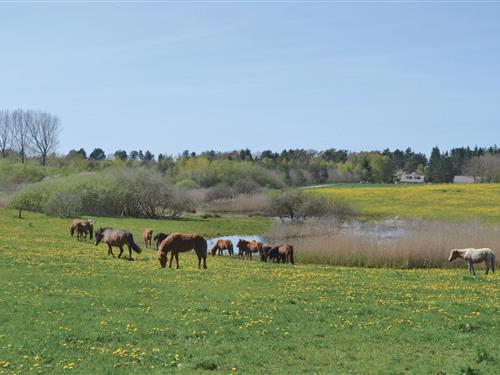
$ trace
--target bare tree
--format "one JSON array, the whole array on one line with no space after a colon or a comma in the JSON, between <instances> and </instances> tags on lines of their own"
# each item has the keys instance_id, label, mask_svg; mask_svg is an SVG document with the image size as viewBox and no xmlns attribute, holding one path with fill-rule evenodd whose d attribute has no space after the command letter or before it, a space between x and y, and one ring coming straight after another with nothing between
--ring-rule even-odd
<instances>
[{"instance_id":1,"label":"bare tree","mask_svg":"<svg viewBox=\"0 0 500 375\"><path fill-rule=\"evenodd\" d=\"M26 116L27 122L28 132L30 140L30 145L34 152L40 155L42 165L46 165L46 160L49 153L54 151L58 144L58 137L60 130L60 121L58 117L46 112L36 111L28 111Z\"/></svg>"},{"instance_id":2,"label":"bare tree","mask_svg":"<svg viewBox=\"0 0 500 375\"><path fill-rule=\"evenodd\" d=\"M472 158L467 163L465 167L465 172L475 177L479 177L480 181L489 183L494 182L500 182L500 155L494 155L489 153L484 155Z\"/></svg>"},{"instance_id":3,"label":"bare tree","mask_svg":"<svg viewBox=\"0 0 500 375\"><path fill-rule=\"evenodd\" d=\"M24 163L26 156L26 152L28 149L30 142L29 136L28 125L31 121L31 115L30 111L26 112L20 109L13 111L11 118L11 125L12 143L14 147L19 153L21 157L21 162Z\"/></svg>"},{"instance_id":4,"label":"bare tree","mask_svg":"<svg viewBox=\"0 0 500 375\"><path fill-rule=\"evenodd\" d=\"M8 150L11 145L11 116L8 110L0 110L0 147L1 153L3 158L6 158Z\"/></svg>"}]
</instances>

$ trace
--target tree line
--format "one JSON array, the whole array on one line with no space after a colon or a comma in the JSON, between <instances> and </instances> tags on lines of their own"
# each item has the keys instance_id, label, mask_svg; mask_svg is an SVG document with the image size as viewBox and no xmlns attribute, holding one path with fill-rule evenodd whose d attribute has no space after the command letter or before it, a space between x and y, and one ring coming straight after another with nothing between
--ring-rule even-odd
<instances>
[{"instance_id":1,"label":"tree line","mask_svg":"<svg viewBox=\"0 0 500 375\"><path fill-rule=\"evenodd\" d=\"M433 147L429 159L424 153L416 152L410 148L390 150L353 152L345 149L332 148L320 151L305 149L285 149L280 152L269 150L258 152L244 149L225 152L210 150L198 153L187 150L176 156L161 153L156 156L148 150L117 150L108 155L103 148L96 147L89 153L83 148L70 150L67 155L59 155L55 153L61 128L59 117L47 112L19 109L14 111L0 110L0 151L3 158L18 160L22 163L32 157L39 159L41 164L67 169L68 173L85 171L101 170L114 165L141 166L155 169L185 186L198 187L210 187L221 183L232 185L234 179L229 172L240 178L247 177L261 185L274 187L343 182L393 183L399 174L415 172L426 177L426 181L435 183L452 182L455 175L472 175L484 182L500 181L500 150L497 146L483 147L459 147L443 152L437 147Z\"/></svg>"},{"instance_id":2,"label":"tree line","mask_svg":"<svg viewBox=\"0 0 500 375\"><path fill-rule=\"evenodd\" d=\"M224 152L211 150L198 153L187 150L176 157L164 154L155 155L149 151L135 150L130 151L116 150L110 159L102 148L95 148L88 156L84 149L70 151L66 157L86 160L92 168L100 163L116 161L131 165L155 167L164 173L169 173L174 177L191 180L198 186L209 187L221 181L210 177L210 166L215 165L230 165L236 163L251 164L273 172L282 179L283 184L291 186L341 182L393 183L398 174L414 172L425 176L427 182L442 183L453 182L453 176L466 174L479 177L482 182L500 181L500 150L496 145L488 147L459 147L443 152L436 146L432 149L430 159L424 154L408 148L404 150L397 149L393 150L352 152L344 149L329 149L321 151L301 149L285 149L278 153L270 150L254 153L247 149Z\"/></svg>"}]
</instances>

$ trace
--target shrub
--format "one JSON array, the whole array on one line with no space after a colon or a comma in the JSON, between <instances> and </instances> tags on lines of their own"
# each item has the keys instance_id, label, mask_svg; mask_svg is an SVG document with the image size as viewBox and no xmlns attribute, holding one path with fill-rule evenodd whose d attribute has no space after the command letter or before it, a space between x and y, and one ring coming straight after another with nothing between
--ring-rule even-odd
<instances>
[{"instance_id":1,"label":"shrub","mask_svg":"<svg viewBox=\"0 0 500 375\"><path fill-rule=\"evenodd\" d=\"M199 186L194 180L190 179L184 179L179 181L174 185L178 188L187 190L199 188Z\"/></svg>"},{"instance_id":2,"label":"shrub","mask_svg":"<svg viewBox=\"0 0 500 375\"><path fill-rule=\"evenodd\" d=\"M48 199L47 204L45 211L48 214L52 216L67 217L71 217L78 216L79 212L81 211L82 203L81 197L73 191L57 191Z\"/></svg>"},{"instance_id":3,"label":"shrub","mask_svg":"<svg viewBox=\"0 0 500 375\"><path fill-rule=\"evenodd\" d=\"M299 189L290 189L278 193L273 196L268 210L267 211L270 216L277 216L281 218L287 218L293 221L296 220L303 220L309 217L321 217L333 215L333 204L323 197L307 194L303 191Z\"/></svg>"},{"instance_id":4,"label":"shrub","mask_svg":"<svg viewBox=\"0 0 500 375\"><path fill-rule=\"evenodd\" d=\"M233 185L233 187L234 191L238 194L253 194L262 191L262 188L257 182L250 178L243 178L245 179L240 179L236 181Z\"/></svg>"},{"instance_id":5,"label":"shrub","mask_svg":"<svg viewBox=\"0 0 500 375\"><path fill-rule=\"evenodd\" d=\"M100 216L114 216L123 215L135 217L154 217L165 216L178 218L184 210L192 209L192 202L185 193L171 185L160 173L153 170L141 169L121 168L115 170L53 179L35 184L16 194L10 202L10 206L22 210L28 210L46 213L50 215L65 216L89 215Z\"/></svg>"},{"instance_id":6,"label":"shrub","mask_svg":"<svg viewBox=\"0 0 500 375\"><path fill-rule=\"evenodd\" d=\"M209 189L206 195L206 200L211 201L222 199L229 199L235 196L233 189L225 183L221 183Z\"/></svg>"}]
</instances>

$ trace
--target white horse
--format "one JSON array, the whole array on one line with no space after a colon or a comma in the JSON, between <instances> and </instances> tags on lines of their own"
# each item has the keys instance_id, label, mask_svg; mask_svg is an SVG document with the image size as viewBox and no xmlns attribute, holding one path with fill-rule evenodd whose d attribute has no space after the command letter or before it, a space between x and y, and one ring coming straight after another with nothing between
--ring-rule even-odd
<instances>
[{"instance_id":1,"label":"white horse","mask_svg":"<svg viewBox=\"0 0 500 375\"><path fill-rule=\"evenodd\" d=\"M488 274L490 267L493 273L494 272L495 264L495 253L491 249L487 248L476 249L474 248L468 248L464 249L455 249L451 250L449 260L450 262L457 258L462 258L467 262L469 273L476 275L472 264L477 263L486 262L486 274Z\"/></svg>"}]
</instances>

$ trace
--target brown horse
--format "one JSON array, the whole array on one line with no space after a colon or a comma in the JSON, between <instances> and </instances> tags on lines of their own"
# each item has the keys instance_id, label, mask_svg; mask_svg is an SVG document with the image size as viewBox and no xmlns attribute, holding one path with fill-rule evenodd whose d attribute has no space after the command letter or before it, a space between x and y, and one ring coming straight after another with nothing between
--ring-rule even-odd
<instances>
[{"instance_id":1,"label":"brown horse","mask_svg":"<svg viewBox=\"0 0 500 375\"><path fill-rule=\"evenodd\" d=\"M259 249L260 258L261 256L261 261L266 262L267 262L269 255L269 253L272 248L272 247L268 245L264 245L262 249L260 251Z\"/></svg>"},{"instance_id":2,"label":"brown horse","mask_svg":"<svg viewBox=\"0 0 500 375\"><path fill-rule=\"evenodd\" d=\"M76 219L75 219L71 225L70 228L70 232L71 236L73 236L76 230L77 235L77 239L87 238L87 235L89 235L90 239L93 239L93 222L88 220Z\"/></svg>"},{"instance_id":3,"label":"brown horse","mask_svg":"<svg viewBox=\"0 0 500 375\"><path fill-rule=\"evenodd\" d=\"M252 259L252 253L256 253L261 251L265 245L261 242L255 241L248 241L243 239L239 239L237 246L239 250L239 255L240 257Z\"/></svg>"},{"instance_id":4,"label":"brown horse","mask_svg":"<svg viewBox=\"0 0 500 375\"><path fill-rule=\"evenodd\" d=\"M229 240L225 240L221 239L216 241L211 250L212 256L216 256L217 250L219 255L223 255L223 250L228 250L229 256L231 256L234 254L233 245L231 241Z\"/></svg>"},{"instance_id":5,"label":"brown horse","mask_svg":"<svg viewBox=\"0 0 500 375\"><path fill-rule=\"evenodd\" d=\"M174 256L176 260L177 270L179 267L179 263L178 258L179 252L187 252L194 249L198 258L198 268L201 268L201 261L203 258L203 268L206 269L207 246L207 242L200 234L187 234L173 233L161 242L157 254L157 258L160 262L161 267L165 268L167 261L167 255L169 251L172 251L169 266L171 269Z\"/></svg>"},{"instance_id":6,"label":"brown horse","mask_svg":"<svg viewBox=\"0 0 500 375\"><path fill-rule=\"evenodd\" d=\"M293 246L286 244L282 244L271 248L268 252L268 257L273 260L273 262L281 263L280 262L284 263L288 263L289 260L293 265L294 263L294 254L293 256L294 251Z\"/></svg>"},{"instance_id":7,"label":"brown horse","mask_svg":"<svg viewBox=\"0 0 500 375\"><path fill-rule=\"evenodd\" d=\"M143 240L146 248L148 248L148 245L151 246L153 231L151 228L146 228L143 232Z\"/></svg>"},{"instance_id":8,"label":"brown horse","mask_svg":"<svg viewBox=\"0 0 500 375\"><path fill-rule=\"evenodd\" d=\"M160 244L163 240L169 236L169 234L166 234L162 232L158 232L153 238L154 241L156 245L156 250L158 250Z\"/></svg>"},{"instance_id":9,"label":"brown horse","mask_svg":"<svg viewBox=\"0 0 500 375\"><path fill-rule=\"evenodd\" d=\"M108 255L112 255L114 257L112 250L112 246L117 246L120 250L118 257L120 258L123 252L123 246L127 245L129 252L129 259L132 260L131 249L132 249L137 253L141 253L141 249L134 241L132 233L126 230L115 230L109 227L104 228L100 228L95 232L96 242L96 246L102 241L108 245Z\"/></svg>"}]
</instances>

